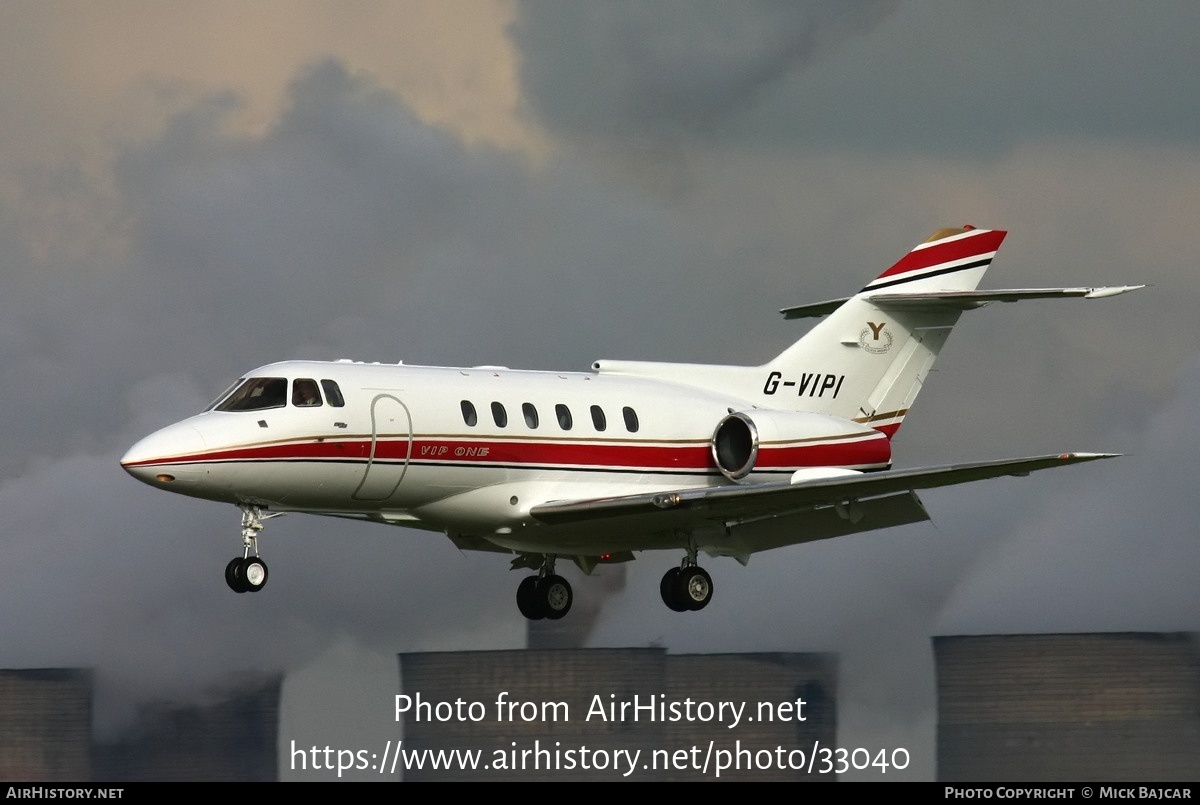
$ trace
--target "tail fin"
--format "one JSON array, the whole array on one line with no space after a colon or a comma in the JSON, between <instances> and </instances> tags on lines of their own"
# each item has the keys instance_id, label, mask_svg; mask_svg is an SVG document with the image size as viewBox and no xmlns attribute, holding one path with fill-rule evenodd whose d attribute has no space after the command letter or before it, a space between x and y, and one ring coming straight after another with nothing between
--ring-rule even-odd
<instances>
[{"instance_id":1,"label":"tail fin","mask_svg":"<svg viewBox=\"0 0 1200 805\"><path fill-rule=\"evenodd\" d=\"M967 228L938 230L851 298L784 310L786 316L829 315L801 339L763 367L767 373L763 394L772 407L826 414L863 423L892 436L900 425L964 307L923 302L920 296L972 291L978 286L1007 232Z\"/></svg>"},{"instance_id":2,"label":"tail fin","mask_svg":"<svg viewBox=\"0 0 1200 805\"><path fill-rule=\"evenodd\" d=\"M822 414L861 423L891 437L900 426L961 312L996 302L1062 298L1102 299L1136 290L1146 286L1089 287L976 290L1006 235L1006 231L965 228L939 230L876 278L854 296L781 310L786 318L827 317L775 359L759 367L602 360L592 365L599 374L650 378L725 394L757 407Z\"/></svg>"}]
</instances>

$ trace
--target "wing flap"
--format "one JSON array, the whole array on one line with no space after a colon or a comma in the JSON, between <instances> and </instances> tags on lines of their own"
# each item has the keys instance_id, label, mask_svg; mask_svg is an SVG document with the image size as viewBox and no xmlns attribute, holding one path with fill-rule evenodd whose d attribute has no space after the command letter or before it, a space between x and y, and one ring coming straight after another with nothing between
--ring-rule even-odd
<instances>
[{"instance_id":1,"label":"wing flap","mask_svg":"<svg viewBox=\"0 0 1200 805\"><path fill-rule=\"evenodd\" d=\"M734 522L719 536L710 535L699 540L710 555L732 555L744 564L753 553L789 545L818 541L879 529L890 528L930 520L929 516L915 492L906 492L856 502L850 506L839 505L809 508L797 513L786 513Z\"/></svg>"}]
</instances>

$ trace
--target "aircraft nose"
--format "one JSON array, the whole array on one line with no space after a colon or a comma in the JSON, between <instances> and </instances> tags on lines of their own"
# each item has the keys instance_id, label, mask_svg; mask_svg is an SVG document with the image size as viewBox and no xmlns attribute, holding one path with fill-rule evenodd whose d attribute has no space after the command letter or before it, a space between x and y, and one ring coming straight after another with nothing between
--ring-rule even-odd
<instances>
[{"instance_id":1,"label":"aircraft nose","mask_svg":"<svg viewBox=\"0 0 1200 805\"><path fill-rule=\"evenodd\" d=\"M197 429L186 423L176 423L153 433L134 444L121 459L121 466L135 478L156 485L169 484L192 474L185 469L190 460L206 448L205 440Z\"/></svg>"}]
</instances>

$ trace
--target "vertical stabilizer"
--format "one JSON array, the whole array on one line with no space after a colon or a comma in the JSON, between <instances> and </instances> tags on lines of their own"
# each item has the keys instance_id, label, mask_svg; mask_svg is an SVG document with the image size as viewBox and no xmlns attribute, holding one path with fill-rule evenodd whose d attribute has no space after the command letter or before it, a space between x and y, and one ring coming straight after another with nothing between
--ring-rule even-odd
<instances>
[{"instance_id":1,"label":"vertical stabilizer","mask_svg":"<svg viewBox=\"0 0 1200 805\"><path fill-rule=\"evenodd\" d=\"M978 286L1007 232L969 228L938 230L843 304L830 304L828 316L801 339L763 367L766 372L764 403L773 407L826 414L867 424L891 436L899 427L962 310L942 305L921 305L919 294L970 291ZM887 295L905 294L904 305L888 304Z\"/></svg>"}]
</instances>

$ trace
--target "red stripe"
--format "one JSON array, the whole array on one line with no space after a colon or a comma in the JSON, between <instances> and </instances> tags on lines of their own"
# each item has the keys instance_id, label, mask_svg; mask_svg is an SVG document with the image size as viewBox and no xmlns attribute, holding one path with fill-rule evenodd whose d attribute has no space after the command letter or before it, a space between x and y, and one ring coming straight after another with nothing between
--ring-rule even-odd
<instances>
[{"instance_id":1,"label":"red stripe","mask_svg":"<svg viewBox=\"0 0 1200 805\"><path fill-rule=\"evenodd\" d=\"M457 460L466 463L521 463L606 465L621 466L673 466L696 467L705 465L709 449L707 443L694 443L675 446L651 445L520 442L497 442L482 440L417 440L412 443L412 459L418 461ZM214 451L146 460L129 466L208 462L294 460L365 460L371 457L371 440L355 440L273 444ZM379 460L402 461L409 457L409 442L405 439L379 441L375 447L375 458Z\"/></svg>"},{"instance_id":2,"label":"red stripe","mask_svg":"<svg viewBox=\"0 0 1200 805\"><path fill-rule=\"evenodd\" d=\"M554 443L550 442L431 442L415 441L411 458L416 462L460 461L465 463L504 464L567 465L696 469L706 467L710 464L708 443L672 446L654 445ZM406 443L391 443L376 451L378 457L404 459ZM480 452L471 455L472 448Z\"/></svg>"},{"instance_id":3,"label":"red stripe","mask_svg":"<svg viewBox=\"0 0 1200 805\"><path fill-rule=\"evenodd\" d=\"M466 465L514 464L656 469L715 469L709 442L674 445L589 444L515 441L509 442L438 440L414 440L410 457L408 440L378 441L374 455L375 460L400 461L410 458L415 463L457 462ZM367 440L275 444L224 450L143 461L130 466L141 466L238 461L363 460L370 458L371 441ZM890 458L890 445L885 438L857 438L847 442L760 448L756 467L764 468L856 465L886 463Z\"/></svg>"},{"instance_id":4,"label":"red stripe","mask_svg":"<svg viewBox=\"0 0 1200 805\"><path fill-rule=\"evenodd\" d=\"M847 444L842 444L760 449L754 470L781 468L839 466L853 466L886 464L890 462L890 442L885 438L875 438Z\"/></svg>"},{"instance_id":5,"label":"red stripe","mask_svg":"<svg viewBox=\"0 0 1200 805\"><path fill-rule=\"evenodd\" d=\"M990 253L997 251L1008 232L1001 230L981 230L979 234L924 248L914 249L881 275L878 279L928 268L950 262Z\"/></svg>"}]
</instances>

